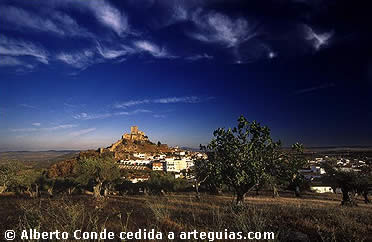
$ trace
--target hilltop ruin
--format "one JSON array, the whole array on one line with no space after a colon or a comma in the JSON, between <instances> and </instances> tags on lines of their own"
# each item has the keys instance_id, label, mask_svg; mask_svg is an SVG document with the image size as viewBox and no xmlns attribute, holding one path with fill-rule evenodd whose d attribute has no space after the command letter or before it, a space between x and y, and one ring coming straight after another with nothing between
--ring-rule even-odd
<instances>
[{"instance_id":1,"label":"hilltop ruin","mask_svg":"<svg viewBox=\"0 0 372 242\"><path fill-rule=\"evenodd\" d=\"M100 153L109 152L113 152L115 157L115 158L122 159L128 158L132 153L137 152L148 153L171 152L171 149L165 144L157 145L151 142L144 132L138 129L138 126L131 126L131 133L124 133L121 138L121 139L114 143L110 146L106 148L99 148Z\"/></svg>"}]
</instances>

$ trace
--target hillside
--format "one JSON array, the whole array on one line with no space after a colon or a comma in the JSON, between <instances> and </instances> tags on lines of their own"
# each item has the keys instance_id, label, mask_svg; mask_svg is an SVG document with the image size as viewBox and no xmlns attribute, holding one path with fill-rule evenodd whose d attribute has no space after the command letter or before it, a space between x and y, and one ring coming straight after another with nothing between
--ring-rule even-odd
<instances>
[{"instance_id":1,"label":"hillside","mask_svg":"<svg viewBox=\"0 0 372 242\"><path fill-rule=\"evenodd\" d=\"M157 154L160 153L169 153L174 151L165 144L156 144L150 141L144 132L138 130L138 126L131 126L131 133L127 134L123 134L122 138L116 142L109 146L105 148L100 148L96 150L92 150L82 151L76 155L72 158L66 159L54 164L49 168L48 173L48 177L62 177L70 175L73 172L76 165L76 161L83 158L92 157L96 158L106 156L111 156L118 160L124 159L137 159L132 155L135 153Z\"/></svg>"}]
</instances>

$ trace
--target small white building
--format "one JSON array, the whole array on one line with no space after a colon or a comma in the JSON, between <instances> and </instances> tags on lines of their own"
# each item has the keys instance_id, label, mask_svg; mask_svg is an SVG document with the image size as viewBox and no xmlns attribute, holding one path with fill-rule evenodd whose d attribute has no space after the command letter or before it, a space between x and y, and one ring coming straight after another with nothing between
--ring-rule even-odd
<instances>
[{"instance_id":1,"label":"small white building","mask_svg":"<svg viewBox=\"0 0 372 242\"><path fill-rule=\"evenodd\" d=\"M187 164L186 159L182 159L166 158L165 161L166 167L166 171L169 172L179 172L186 169L187 168Z\"/></svg>"},{"instance_id":2,"label":"small white building","mask_svg":"<svg viewBox=\"0 0 372 242\"><path fill-rule=\"evenodd\" d=\"M120 160L120 163L126 165L135 165L142 166L150 164L152 162L149 160Z\"/></svg>"},{"instance_id":3,"label":"small white building","mask_svg":"<svg viewBox=\"0 0 372 242\"><path fill-rule=\"evenodd\" d=\"M181 156L185 156L186 154L186 152L184 151L179 151L174 154Z\"/></svg>"},{"instance_id":4,"label":"small white building","mask_svg":"<svg viewBox=\"0 0 372 242\"><path fill-rule=\"evenodd\" d=\"M134 153L133 155L134 157L144 159L146 156L146 154L142 153Z\"/></svg>"},{"instance_id":5,"label":"small white building","mask_svg":"<svg viewBox=\"0 0 372 242\"><path fill-rule=\"evenodd\" d=\"M317 193L332 193L334 192L332 188L330 186L314 185L310 187L311 191L313 191Z\"/></svg>"}]
</instances>

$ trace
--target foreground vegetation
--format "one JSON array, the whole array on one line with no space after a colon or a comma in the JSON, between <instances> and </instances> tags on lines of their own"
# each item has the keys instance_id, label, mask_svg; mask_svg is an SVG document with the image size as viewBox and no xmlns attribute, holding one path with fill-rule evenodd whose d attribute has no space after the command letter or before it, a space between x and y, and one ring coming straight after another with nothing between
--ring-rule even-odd
<instances>
[{"instance_id":1,"label":"foreground vegetation","mask_svg":"<svg viewBox=\"0 0 372 242\"><path fill-rule=\"evenodd\" d=\"M71 232L78 229L85 231L102 231L106 229L117 233L121 231L137 231L141 229L152 229L163 232L200 231L239 231L243 232L256 231L275 231L276 241L368 241L372 236L372 206L365 205L362 200L358 201L360 206L351 208L342 207L339 203L340 195L331 194L325 195L306 194L300 199L284 193L278 198L272 198L269 193L258 196L251 195L246 197L244 206L233 205L233 197L228 195L213 196L202 194L198 201L192 193L181 194L162 196L111 196L101 199L95 199L91 196L66 196L51 198L43 198L33 199L10 196L1 196L0 216L2 217L0 227L3 230L14 228L18 230L34 228L40 231L52 231L57 230Z\"/></svg>"},{"instance_id":2,"label":"foreground vegetation","mask_svg":"<svg viewBox=\"0 0 372 242\"><path fill-rule=\"evenodd\" d=\"M33 168L18 162L7 162L0 165L0 198L3 206L0 207L1 229L35 229L39 231L65 231L71 233L76 230L101 232L105 229L116 233L128 231L136 232L140 229L179 233L183 231L230 231L247 233L252 232L275 232L275 241L369 241L372 237L372 206L368 205L372 181L372 166L368 165L358 170L347 170L337 167L337 163L329 162L326 167L327 173L324 177L330 186L342 189L342 196L338 194L321 195L308 192L309 182L299 171L306 163L302 144L294 144L291 151L283 149L280 142L271 140L269 128L256 122L249 122L242 115L238 121L238 126L231 129L219 129L214 132L214 137L206 147L201 147L209 158L195 161L194 169L182 172L187 178L175 178L174 174L162 172L120 170L113 152L81 152L78 156L53 165L49 169ZM133 184L130 179L133 175L147 178ZM355 195L363 195L363 200Z\"/></svg>"}]
</instances>

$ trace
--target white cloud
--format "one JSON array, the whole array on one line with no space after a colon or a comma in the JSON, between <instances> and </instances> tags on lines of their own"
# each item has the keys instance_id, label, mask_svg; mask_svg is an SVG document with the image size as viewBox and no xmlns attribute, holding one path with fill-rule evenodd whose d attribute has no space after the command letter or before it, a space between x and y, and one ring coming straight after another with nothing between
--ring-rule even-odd
<instances>
[{"instance_id":1,"label":"white cloud","mask_svg":"<svg viewBox=\"0 0 372 242\"><path fill-rule=\"evenodd\" d=\"M79 125L69 124L62 124L64 125L52 126L54 127L40 128L26 128L14 129L10 129L10 131L15 132L26 132L43 131L54 131L63 129L67 129L76 127Z\"/></svg>"},{"instance_id":2,"label":"white cloud","mask_svg":"<svg viewBox=\"0 0 372 242\"><path fill-rule=\"evenodd\" d=\"M41 123L32 123L32 126L37 126L37 127L41 126Z\"/></svg>"},{"instance_id":3,"label":"white cloud","mask_svg":"<svg viewBox=\"0 0 372 242\"><path fill-rule=\"evenodd\" d=\"M78 114L73 116L75 119L82 120L87 120L98 119L102 119L107 118L112 116L112 114L111 113L99 114L88 114L83 112L83 113Z\"/></svg>"},{"instance_id":4,"label":"white cloud","mask_svg":"<svg viewBox=\"0 0 372 242\"><path fill-rule=\"evenodd\" d=\"M4 36L0 36L0 54L2 55L15 56L31 56L35 58L40 62L47 64L49 63L48 58L48 52L41 47L39 47L32 43L14 39L8 38Z\"/></svg>"},{"instance_id":5,"label":"white cloud","mask_svg":"<svg viewBox=\"0 0 372 242\"><path fill-rule=\"evenodd\" d=\"M189 34L189 36L203 42L219 43L224 45L228 47L233 47L238 45L250 39L254 38L257 34L256 29L256 25L248 22L245 18L238 18L234 19L227 16L223 14L211 11L212 12L204 13L200 9L194 13L192 17L192 21L194 22L197 27L198 31Z\"/></svg>"},{"instance_id":6,"label":"white cloud","mask_svg":"<svg viewBox=\"0 0 372 242\"><path fill-rule=\"evenodd\" d=\"M41 128L41 130L49 131L53 131L63 129L67 129L76 127L79 125L69 124L63 124L65 125L60 125L52 127L46 128Z\"/></svg>"},{"instance_id":7,"label":"white cloud","mask_svg":"<svg viewBox=\"0 0 372 242\"><path fill-rule=\"evenodd\" d=\"M211 99L213 98L211 97L206 98L202 98L195 96L185 96L183 97L170 97L155 99L132 100L121 103L118 103L113 106L116 108L126 108L131 106L135 106L137 105L154 103L157 104L162 104L181 103L197 103Z\"/></svg>"},{"instance_id":8,"label":"white cloud","mask_svg":"<svg viewBox=\"0 0 372 242\"><path fill-rule=\"evenodd\" d=\"M91 50L87 49L80 52L68 53L64 53L64 52L57 55L56 58L57 59L67 64L79 69L84 69L98 61L99 63L99 61L94 58L95 53Z\"/></svg>"},{"instance_id":9,"label":"white cloud","mask_svg":"<svg viewBox=\"0 0 372 242\"><path fill-rule=\"evenodd\" d=\"M88 129L84 129L70 133L69 135L71 136L75 136L73 137L84 135L92 132L96 130L96 128L90 128Z\"/></svg>"},{"instance_id":10,"label":"white cloud","mask_svg":"<svg viewBox=\"0 0 372 242\"><path fill-rule=\"evenodd\" d=\"M109 28L110 28L119 35L129 32L129 26L127 17L124 13L120 11L104 0L100 0L96 1L72 1L73 4L80 4L89 8L93 13L99 22Z\"/></svg>"},{"instance_id":11,"label":"white cloud","mask_svg":"<svg viewBox=\"0 0 372 242\"><path fill-rule=\"evenodd\" d=\"M151 113L152 111L144 109L137 109L137 110L126 112L113 112L109 113L93 114L82 113L74 115L73 114L73 118L80 120L87 120L102 119L109 118L115 116L126 116L138 114L143 113Z\"/></svg>"},{"instance_id":12,"label":"white cloud","mask_svg":"<svg viewBox=\"0 0 372 242\"><path fill-rule=\"evenodd\" d=\"M2 21L7 22L18 27L25 28L30 28L39 31L53 32L59 34L63 35L64 33L54 22L49 19L39 17L39 16L28 12L22 9L13 7L11 6L4 6L6 7L1 7L1 10L7 14L2 15Z\"/></svg>"},{"instance_id":13,"label":"white cloud","mask_svg":"<svg viewBox=\"0 0 372 242\"><path fill-rule=\"evenodd\" d=\"M19 106L32 109L40 109L37 107L32 105L26 104L20 104Z\"/></svg>"},{"instance_id":14,"label":"white cloud","mask_svg":"<svg viewBox=\"0 0 372 242\"><path fill-rule=\"evenodd\" d=\"M141 40L139 41L135 41L134 44L137 49L141 52L146 52L157 58L175 58L175 56L170 55L165 48L161 48L155 44L151 42L145 40Z\"/></svg>"},{"instance_id":15,"label":"white cloud","mask_svg":"<svg viewBox=\"0 0 372 242\"><path fill-rule=\"evenodd\" d=\"M72 17L64 13L60 12L54 12L53 14L53 18L59 22L59 27L63 29L63 34L65 35L74 36L87 37L91 37L95 38L91 32L80 26L78 24Z\"/></svg>"},{"instance_id":16,"label":"white cloud","mask_svg":"<svg viewBox=\"0 0 372 242\"><path fill-rule=\"evenodd\" d=\"M108 59L115 59L122 56L133 53L134 51L132 48L125 46L122 45L120 49L111 49L104 47L98 42L97 43L97 48L98 52L103 58Z\"/></svg>"},{"instance_id":17,"label":"white cloud","mask_svg":"<svg viewBox=\"0 0 372 242\"><path fill-rule=\"evenodd\" d=\"M276 53L272 51L271 50L268 54L268 58L271 59L275 58L276 56L277 58L277 53Z\"/></svg>"},{"instance_id":18,"label":"white cloud","mask_svg":"<svg viewBox=\"0 0 372 242\"><path fill-rule=\"evenodd\" d=\"M202 101L202 99L198 97L194 96L188 96L184 97L174 97L162 98L153 100L154 103L166 104L173 103L198 103Z\"/></svg>"},{"instance_id":19,"label":"white cloud","mask_svg":"<svg viewBox=\"0 0 372 242\"><path fill-rule=\"evenodd\" d=\"M321 33L321 34L316 33L310 26L306 25L304 25L305 33L305 39L310 41L312 45L315 50L318 50L324 46L328 45L330 41L333 36L333 31Z\"/></svg>"},{"instance_id":20,"label":"white cloud","mask_svg":"<svg viewBox=\"0 0 372 242\"><path fill-rule=\"evenodd\" d=\"M125 115L133 115L141 113L151 113L152 111L144 109L139 109L129 112L116 112L112 114L118 116Z\"/></svg>"},{"instance_id":21,"label":"white cloud","mask_svg":"<svg viewBox=\"0 0 372 242\"><path fill-rule=\"evenodd\" d=\"M315 92L323 89L327 89L330 88L335 87L335 84L333 83L324 83L324 84L317 86L315 86L307 88L296 90L295 93L296 94L298 95L303 94Z\"/></svg>"},{"instance_id":22,"label":"white cloud","mask_svg":"<svg viewBox=\"0 0 372 242\"><path fill-rule=\"evenodd\" d=\"M214 57L205 53L203 54L199 54L187 57L184 59L191 61L195 61L205 59L210 60L214 58Z\"/></svg>"},{"instance_id":23,"label":"white cloud","mask_svg":"<svg viewBox=\"0 0 372 242\"><path fill-rule=\"evenodd\" d=\"M151 101L147 99L143 99L145 100L132 100L121 103L115 104L114 107L119 108L126 108L132 106L144 104L150 103Z\"/></svg>"}]
</instances>

